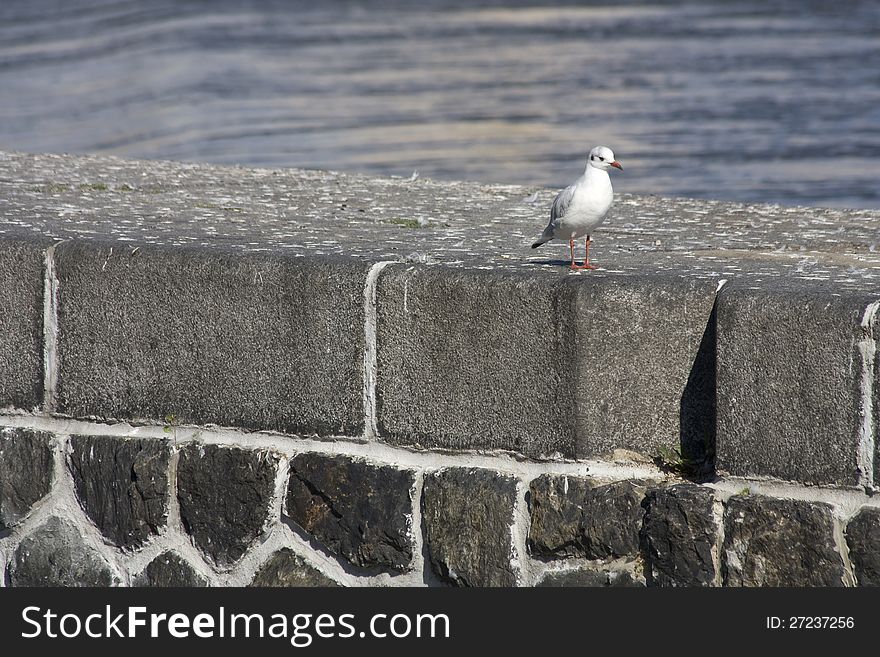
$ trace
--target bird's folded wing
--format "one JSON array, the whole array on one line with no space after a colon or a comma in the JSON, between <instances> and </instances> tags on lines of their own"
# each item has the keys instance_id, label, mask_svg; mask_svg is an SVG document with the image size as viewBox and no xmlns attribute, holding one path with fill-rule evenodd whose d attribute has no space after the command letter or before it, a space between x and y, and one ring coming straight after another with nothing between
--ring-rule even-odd
<instances>
[{"instance_id":1,"label":"bird's folded wing","mask_svg":"<svg viewBox=\"0 0 880 657\"><path fill-rule=\"evenodd\" d=\"M549 226L555 226L565 215L574 195L575 189L575 185L570 185L558 193L552 205Z\"/></svg>"}]
</instances>

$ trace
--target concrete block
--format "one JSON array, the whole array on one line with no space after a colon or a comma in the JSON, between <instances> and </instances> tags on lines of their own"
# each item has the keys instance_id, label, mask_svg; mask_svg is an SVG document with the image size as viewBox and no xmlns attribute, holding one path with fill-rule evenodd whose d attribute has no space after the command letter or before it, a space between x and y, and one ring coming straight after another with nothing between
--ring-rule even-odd
<instances>
[{"instance_id":1,"label":"concrete block","mask_svg":"<svg viewBox=\"0 0 880 657\"><path fill-rule=\"evenodd\" d=\"M730 285L720 292L717 307L717 407L718 429L717 467L731 475L770 476L813 484L859 485L863 474L859 456L862 433L863 355L859 346L867 337L861 324L867 307L874 299L863 294L834 293L818 285L763 288ZM870 413L870 402L864 408Z\"/></svg>"},{"instance_id":2,"label":"concrete block","mask_svg":"<svg viewBox=\"0 0 880 657\"><path fill-rule=\"evenodd\" d=\"M216 251L142 248L64 243L55 251L60 286L58 411L71 416L163 421L171 414L180 422L325 435L359 435L363 429L363 286L368 263L336 258L287 259L260 255L233 255Z\"/></svg>"},{"instance_id":3,"label":"concrete block","mask_svg":"<svg viewBox=\"0 0 880 657\"><path fill-rule=\"evenodd\" d=\"M0 242L0 346L0 408L11 407L30 411L41 406L43 402L43 316L44 266L45 252L52 242L13 240L5 238Z\"/></svg>"},{"instance_id":4,"label":"concrete block","mask_svg":"<svg viewBox=\"0 0 880 657\"><path fill-rule=\"evenodd\" d=\"M622 447L650 454L662 447L680 448L692 458L703 458L713 444L714 393L711 336L707 337L716 283L668 276L615 277L596 272L580 277L550 273L399 265L386 268L378 281L377 402L379 436L391 443L433 448L511 450L530 456L591 457Z\"/></svg>"}]
</instances>

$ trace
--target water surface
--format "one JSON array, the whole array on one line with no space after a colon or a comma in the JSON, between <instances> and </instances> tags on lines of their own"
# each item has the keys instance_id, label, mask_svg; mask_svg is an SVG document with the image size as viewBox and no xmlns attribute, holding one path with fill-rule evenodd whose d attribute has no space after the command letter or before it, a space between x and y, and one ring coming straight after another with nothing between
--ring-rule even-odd
<instances>
[{"instance_id":1,"label":"water surface","mask_svg":"<svg viewBox=\"0 0 880 657\"><path fill-rule=\"evenodd\" d=\"M332 169L408 176L416 169L423 176L559 186L580 175L586 151L598 142L612 147L627 169L615 179L620 191L795 204L880 208L880 2L872 1L615 2L557 6L540 2L473 3L429 0L421 2L236 2L226 0L179 2L4 0L0 4L0 149L40 152L96 152L131 157Z\"/></svg>"}]
</instances>

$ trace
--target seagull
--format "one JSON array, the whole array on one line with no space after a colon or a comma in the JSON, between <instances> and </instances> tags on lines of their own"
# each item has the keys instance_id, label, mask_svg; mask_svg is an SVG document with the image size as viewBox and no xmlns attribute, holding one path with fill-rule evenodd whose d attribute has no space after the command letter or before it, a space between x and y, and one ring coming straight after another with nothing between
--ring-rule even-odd
<instances>
[{"instance_id":1,"label":"seagull","mask_svg":"<svg viewBox=\"0 0 880 657\"><path fill-rule=\"evenodd\" d=\"M584 173L579 179L558 193L551 207L550 220L539 239L532 244L532 248L536 248L553 239L569 240L572 270L598 268L589 262L590 235L604 220L613 200L613 189L608 171L612 168L623 169L610 148L603 146L597 146L591 150ZM585 236L586 255L583 265L576 265L574 257L574 239Z\"/></svg>"}]
</instances>

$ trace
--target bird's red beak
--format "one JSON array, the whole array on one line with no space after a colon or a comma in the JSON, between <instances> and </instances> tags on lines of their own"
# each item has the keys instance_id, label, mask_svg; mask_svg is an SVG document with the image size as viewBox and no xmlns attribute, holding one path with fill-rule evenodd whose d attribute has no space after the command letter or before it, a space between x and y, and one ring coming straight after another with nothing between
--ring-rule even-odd
<instances>
[{"instance_id":1,"label":"bird's red beak","mask_svg":"<svg viewBox=\"0 0 880 657\"><path fill-rule=\"evenodd\" d=\"M616 168L622 171L623 169L622 165L617 161L616 160L612 162L609 165Z\"/></svg>"}]
</instances>

